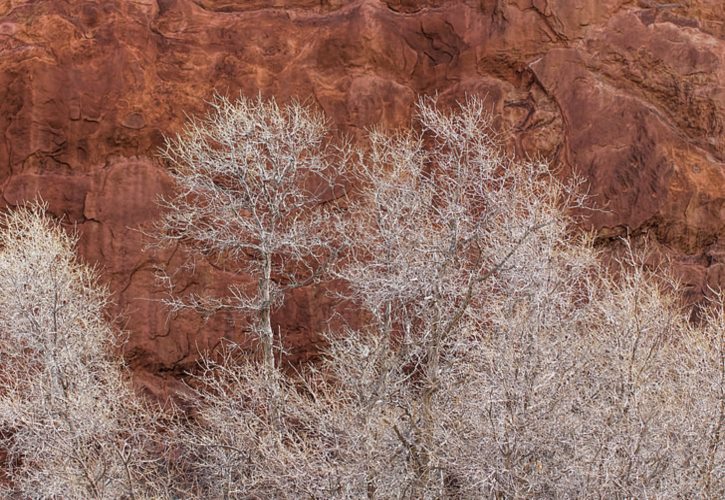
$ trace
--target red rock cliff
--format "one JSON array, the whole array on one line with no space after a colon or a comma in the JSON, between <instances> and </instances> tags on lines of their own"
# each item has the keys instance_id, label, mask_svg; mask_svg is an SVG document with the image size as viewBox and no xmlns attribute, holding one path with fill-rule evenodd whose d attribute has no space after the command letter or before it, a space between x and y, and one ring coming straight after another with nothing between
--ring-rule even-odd
<instances>
[{"instance_id":1,"label":"red rock cliff","mask_svg":"<svg viewBox=\"0 0 725 500\"><path fill-rule=\"evenodd\" d=\"M155 266L181 261L178 252L146 252L139 227L146 227L159 215L154 200L170 186L156 153L163 136L179 129L186 115L202 112L212 92L309 99L325 110L335 124L352 135L372 124L404 125L418 95L436 93L449 102L468 93L484 94L521 155L541 155L567 170L581 173L589 182L592 196L605 211L594 212L591 221L603 240L620 235L648 236L663 253L674 256L679 270L695 296L710 286L725 286L725 9L721 0L693 0L678 3L614 0L486 0L474 1L350 0L0 0L0 181L5 205L42 195L54 213L78 225L84 258L97 263L114 293L119 314L130 335L127 354L133 365L157 373L177 369L194 358L196 351L239 329L229 317L206 323L191 314L171 318L157 301L161 292L153 277ZM320 291L309 289L296 292L277 316L297 346L322 319ZM224 278L203 270L186 284L199 287L223 287Z\"/></svg>"}]
</instances>

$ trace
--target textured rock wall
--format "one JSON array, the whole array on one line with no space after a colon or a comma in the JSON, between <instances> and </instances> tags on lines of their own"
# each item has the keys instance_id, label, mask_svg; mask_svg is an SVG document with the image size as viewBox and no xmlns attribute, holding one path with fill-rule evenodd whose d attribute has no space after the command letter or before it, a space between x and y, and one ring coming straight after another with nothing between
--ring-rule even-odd
<instances>
[{"instance_id":1,"label":"textured rock wall","mask_svg":"<svg viewBox=\"0 0 725 500\"><path fill-rule=\"evenodd\" d=\"M79 228L83 256L99 265L118 302L115 310L129 332L128 355L133 367L159 375L181 369L221 336L234 337L243 326L230 317L218 317L206 323L192 314L170 317L157 301L162 291L153 278L155 266L181 263L180 251L143 251L145 236L137 229L148 228L159 213L154 199L171 188L163 167L155 157L163 136L179 130L187 114L202 113L212 92L308 99L326 112L336 126L354 136L371 124L405 125L418 95L438 93L443 102L452 102L468 93L485 95L519 155L542 155L566 173L575 171L587 178L594 201L603 209L590 215L603 243L625 234L648 239L659 252L672 257L694 297L710 286L725 285L725 9L721 0L691 0L675 3L615 0L483 0L477 1L287 0L0 0L0 182L4 203L10 206L40 194L54 212ZM311 331L318 327L330 302L318 289L297 290L275 319L289 331L292 354L303 354ZM229 279L200 261L197 275L184 281L184 286L222 289Z\"/></svg>"}]
</instances>

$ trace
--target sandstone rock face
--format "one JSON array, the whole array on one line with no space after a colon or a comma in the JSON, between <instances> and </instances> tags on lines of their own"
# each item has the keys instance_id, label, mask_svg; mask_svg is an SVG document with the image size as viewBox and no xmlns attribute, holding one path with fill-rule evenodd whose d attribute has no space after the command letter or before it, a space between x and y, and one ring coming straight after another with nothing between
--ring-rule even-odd
<instances>
[{"instance_id":1,"label":"sandstone rock face","mask_svg":"<svg viewBox=\"0 0 725 500\"><path fill-rule=\"evenodd\" d=\"M614 0L451 0L134 0L0 0L0 184L6 206L42 195L53 213L78 226L83 257L99 266L118 303L115 310L129 334L126 354L134 368L158 376L187 368L199 352L224 337L238 338L245 325L236 317L215 317L208 321L188 313L171 317L158 301L164 290L154 279L155 268L183 262L182 250L145 250L147 231L160 212L155 199L172 188L156 153L163 137L179 130L187 115L201 113L213 92L304 99L324 109L334 125L354 137L371 125L405 126L418 96L437 93L445 104L471 94L484 95L518 155L544 156L565 175L575 172L586 178L597 211L592 211L589 224L599 232L603 244L623 234L647 239L661 252L672 257L694 296L713 286L725 286L725 9L721 0L695 0L679 3ZM321 327L329 302L318 289L296 290L275 320L289 332L291 354L304 355L310 332ZM199 261L196 274L182 279L184 286L221 290L232 278Z\"/></svg>"}]
</instances>

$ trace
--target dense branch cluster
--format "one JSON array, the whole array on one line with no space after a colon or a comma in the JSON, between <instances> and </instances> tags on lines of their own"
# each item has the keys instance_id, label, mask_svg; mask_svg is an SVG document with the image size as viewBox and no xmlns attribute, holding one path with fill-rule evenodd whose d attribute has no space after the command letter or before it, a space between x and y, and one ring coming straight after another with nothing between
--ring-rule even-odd
<instances>
[{"instance_id":1,"label":"dense branch cluster","mask_svg":"<svg viewBox=\"0 0 725 500\"><path fill-rule=\"evenodd\" d=\"M151 440L156 420L155 413L132 393L121 364L113 355L113 330L103 315L108 293L97 282L94 270L78 262L74 254L76 238L66 233L59 223L44 215L44 205L35 204L21 207L3 218L0 243L0 408L1 444L8 454L7 473L11 484L3 484L2 495L7 498L134 498L146 475L157 475L161 460L152 454L155 445ZM150 482L144 491L153 492Z\"/></svg>"},{"instance_id":2,"label":"dense branch cluster","mask_svg":"<svg viewBox=\"0 0 725 500\"><path fill-rule=\"evenodd\" d=\"M237 101L216 100L208 118L194 121L164 149L180 188L160 229L164 243L186 245L255 279L256 289L230 288L228 297L172 297L172 306L212 310L229 308L249 314L263 356L249 358L231 344L206 357L179 398L185 411L168 415L161 430L159 413L140 403L125 384L121 367L108 353L112 330L103 320L104 293L96 288L93 275L72 257L73 240L35 209L20 209L7 218L0 242L0 333L3 337L0 421L10 455L9 486L27 497L112 498L468 498L651 497L722 498L725 494L725 321L722 299L703 309L696 323L678 300L677 284L664 272L643 265L633 250L617 265L603 265L589 237L575 233L569 209L582 203L575 186L556 180L545 164L507 158L497 146L482 102L471 98L447 114L430 101L420 101L414 130L395 133L372 131L365 149L332 148L324 119L303 107L243 98ZM288 370L277 353L270 314L290 287L323 279L336 280L338 293L361 319L356 326L321 332L327 342L321 362ZM335 192L342 175L352 188L341 198Z\"/></svg>"}]
</instances>

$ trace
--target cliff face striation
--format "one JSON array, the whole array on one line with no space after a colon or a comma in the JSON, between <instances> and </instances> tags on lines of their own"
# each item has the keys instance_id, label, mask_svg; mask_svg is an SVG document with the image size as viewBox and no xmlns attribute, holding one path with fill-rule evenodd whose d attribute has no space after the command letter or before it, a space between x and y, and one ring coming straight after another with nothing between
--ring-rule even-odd
<instances>
[{"instance_id":1,"label":"cliff face striation","mask_svg":"<svg viewBox=\"0 0 725 500\"><path fill-rule=\"evenodd\" d=\"M241 327L230 316L204 320L190 313L171 317L158 301L164 290L153 278L157 266L182 262L180 251L143 251L147 239L142 233L159 215L156 198L170 189L170 182L156 154L164 136L179 130L187 115L202 113L212 92L307 99L324 110L335 126L354 137L373 123L400 127L408 122L417 96L437 93L444 104L470 94L485 95L517 154L545 157L565 175L574 171L586 178L593 201L600 209L589 214L603 244L625 234L647 241L659 254L671 256L694 297L725 283L725 8L720 0L663 3L650 0L482 0L478 1L406 0L87 0L0 0L0 182L5 206L42 195L54 213L78 227L83 257L99 265L115 296L116 310L130 335L126 354L135 369L158 375L187 367L201 350L225 337L236 338ZM321 326L329 300L319 289L297 289L275 319L287 331L292 353L303 354L311 331ZM200 261L195 276L186 277L185 286L223 289L230 278Z\"/></svg>"}]
</instances>

